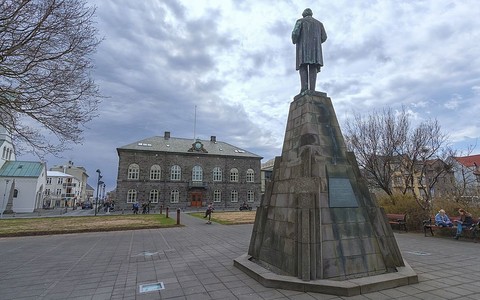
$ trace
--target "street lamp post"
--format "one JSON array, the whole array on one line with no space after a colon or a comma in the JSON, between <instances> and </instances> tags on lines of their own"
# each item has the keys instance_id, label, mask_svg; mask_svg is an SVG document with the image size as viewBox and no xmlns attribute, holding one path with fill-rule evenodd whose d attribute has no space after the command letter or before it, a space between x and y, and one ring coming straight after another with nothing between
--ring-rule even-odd
<instances>
[{"instance_id":1,"label":"street lamp post","mask_svg":"<svg viewBox=\"0 0 480 300\"><path fill-rule=\"evenodd\" d=\"M3 218L4 207L6 195L8 185L9 181L9 179L6 179L5 182L6 182L5 189L3 197L2 204L0 212L0 218Z\"/></svg>"},{"instance_id":2,"label":"street lamp post","mask_svg":"<svg viewBox=\"0 0 480 300\"><path fill-rule=\"evenodd\" d=\"M99 198L99 191L100 181L101 183L100 179L104 176L101 175L101 173L100 169L97 169L96 172L98 173L97 186L96 196L95 207L95 216L97 215L97 211Z\"/></svg>"},{"instance_id":3,"label":"street lamp post","mask_svg":"<svg viewBox=\"0 0 480 300\"><path fill-rule=\"evenodd\" d=\"M102 197L104 203L105 201L105 191L106 185L107 184L103 183L102 188Z\"/></svg>"}]
</instances>

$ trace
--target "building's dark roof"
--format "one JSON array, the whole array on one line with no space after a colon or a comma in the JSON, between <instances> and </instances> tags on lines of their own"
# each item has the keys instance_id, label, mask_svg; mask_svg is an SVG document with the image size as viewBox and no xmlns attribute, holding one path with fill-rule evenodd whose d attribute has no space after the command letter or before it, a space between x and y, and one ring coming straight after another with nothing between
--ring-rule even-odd
<instances>
[{"instance_id":1,"label":"building's dark roof","mask_svg":"<svg viewBox=\"0 0 480 300\"><path fill-rule=\"evenodd\" d=\"M0 170L0 177L39 177L44 169L44 163L40 162L18 161L7 161Z\"/></svg>"},{"instance_id":2,"label":"building's dark roof","mask_svg":"<svg viewBox=\"0 0 480 300\"><path fill-rule=\"evenodd\" d=\"M244 157L257 158L261 159L262 157L240 148L221 141L201 140L196 140L201 142L206 152L198 151L189 152L188 150L191 149L195 141L193 139L177 138L172 138L174 137L167 138L160 136L155 136L153 137L147 138L134 143L117 148L117 150L126 150L149 151L179 153L188 153L212 155L225 156L231 156Z\"/></svg>"}]
</instances>

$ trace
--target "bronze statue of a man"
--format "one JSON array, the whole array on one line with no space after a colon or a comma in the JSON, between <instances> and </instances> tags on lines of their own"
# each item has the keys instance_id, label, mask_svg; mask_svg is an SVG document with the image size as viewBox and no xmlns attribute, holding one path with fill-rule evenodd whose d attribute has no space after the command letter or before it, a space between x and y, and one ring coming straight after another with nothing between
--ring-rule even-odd
<instances>
[{"instance_id":1,"label":"bronze statue of a man","mask_svg":"<svg viewBox=\"0 0 480 300\"><path fill-rule=\"evenodd\" d=\"M296 23L292 33L292 40L293 44L296 44L296 69L299 70L301 83L301 93L307 90L315 91L317 73L323 65L322 48L321 44L326 41L327 37L323 24L319 21L312 17L313 13L311 9L307 7L302 14L303 18L296 21Z\"/></svg>"}]
</instances>

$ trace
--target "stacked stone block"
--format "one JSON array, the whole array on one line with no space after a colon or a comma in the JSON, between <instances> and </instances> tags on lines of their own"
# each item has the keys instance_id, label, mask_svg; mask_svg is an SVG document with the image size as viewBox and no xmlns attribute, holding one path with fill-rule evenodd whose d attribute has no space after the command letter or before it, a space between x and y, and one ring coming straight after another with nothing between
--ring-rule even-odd
<instances>
[{"instance_id":1,"label":"stacked stone block","mask_svg":"<svg viewBox=\"0 0 480 300\"><path fill-rule=\"evenodd\" d=\"M383 212L369 193L366 183L361 177L354 155L348 152L330 99L324 93L310 92L308 94L297 96L291 104L281 157L277 157L274 165L272 182L268 185L264 199L258 209L248 254L251 255L253 261L279 274L294 276L306 281L318 279L344 280L393 272L404 263L390 227Z\"/></svg>"}]
</instances>

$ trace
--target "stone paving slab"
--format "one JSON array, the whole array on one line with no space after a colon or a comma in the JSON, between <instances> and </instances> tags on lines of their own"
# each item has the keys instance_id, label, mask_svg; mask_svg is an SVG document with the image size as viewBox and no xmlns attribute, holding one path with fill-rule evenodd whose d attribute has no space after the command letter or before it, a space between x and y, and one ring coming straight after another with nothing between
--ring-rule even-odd
<instances>
[{"instance_id":1,"label":"stone paving slab","mask_svg":"<svg viewBox=\"0 0 480 300\"><path fill-rule=\"evenodd\" d=\"M422 233L396 233L395 236L404 258L417 273L420 283L351 297L343 297L310 292L306 293L278 288L265 287L235 267L232 261L247 252L253 225L240 225L228 226L217 224L208 225L202 220L182 214L182 222L187 226L179 228L155 229L100 233L88 233L30 237L0 238L0 299L203 299L367 299L476 299L480 299L480 243L436 237L424 237ZM138 287L143 284L163 282L165 289L141 294Z\"/></svg>"}]
</instances>

